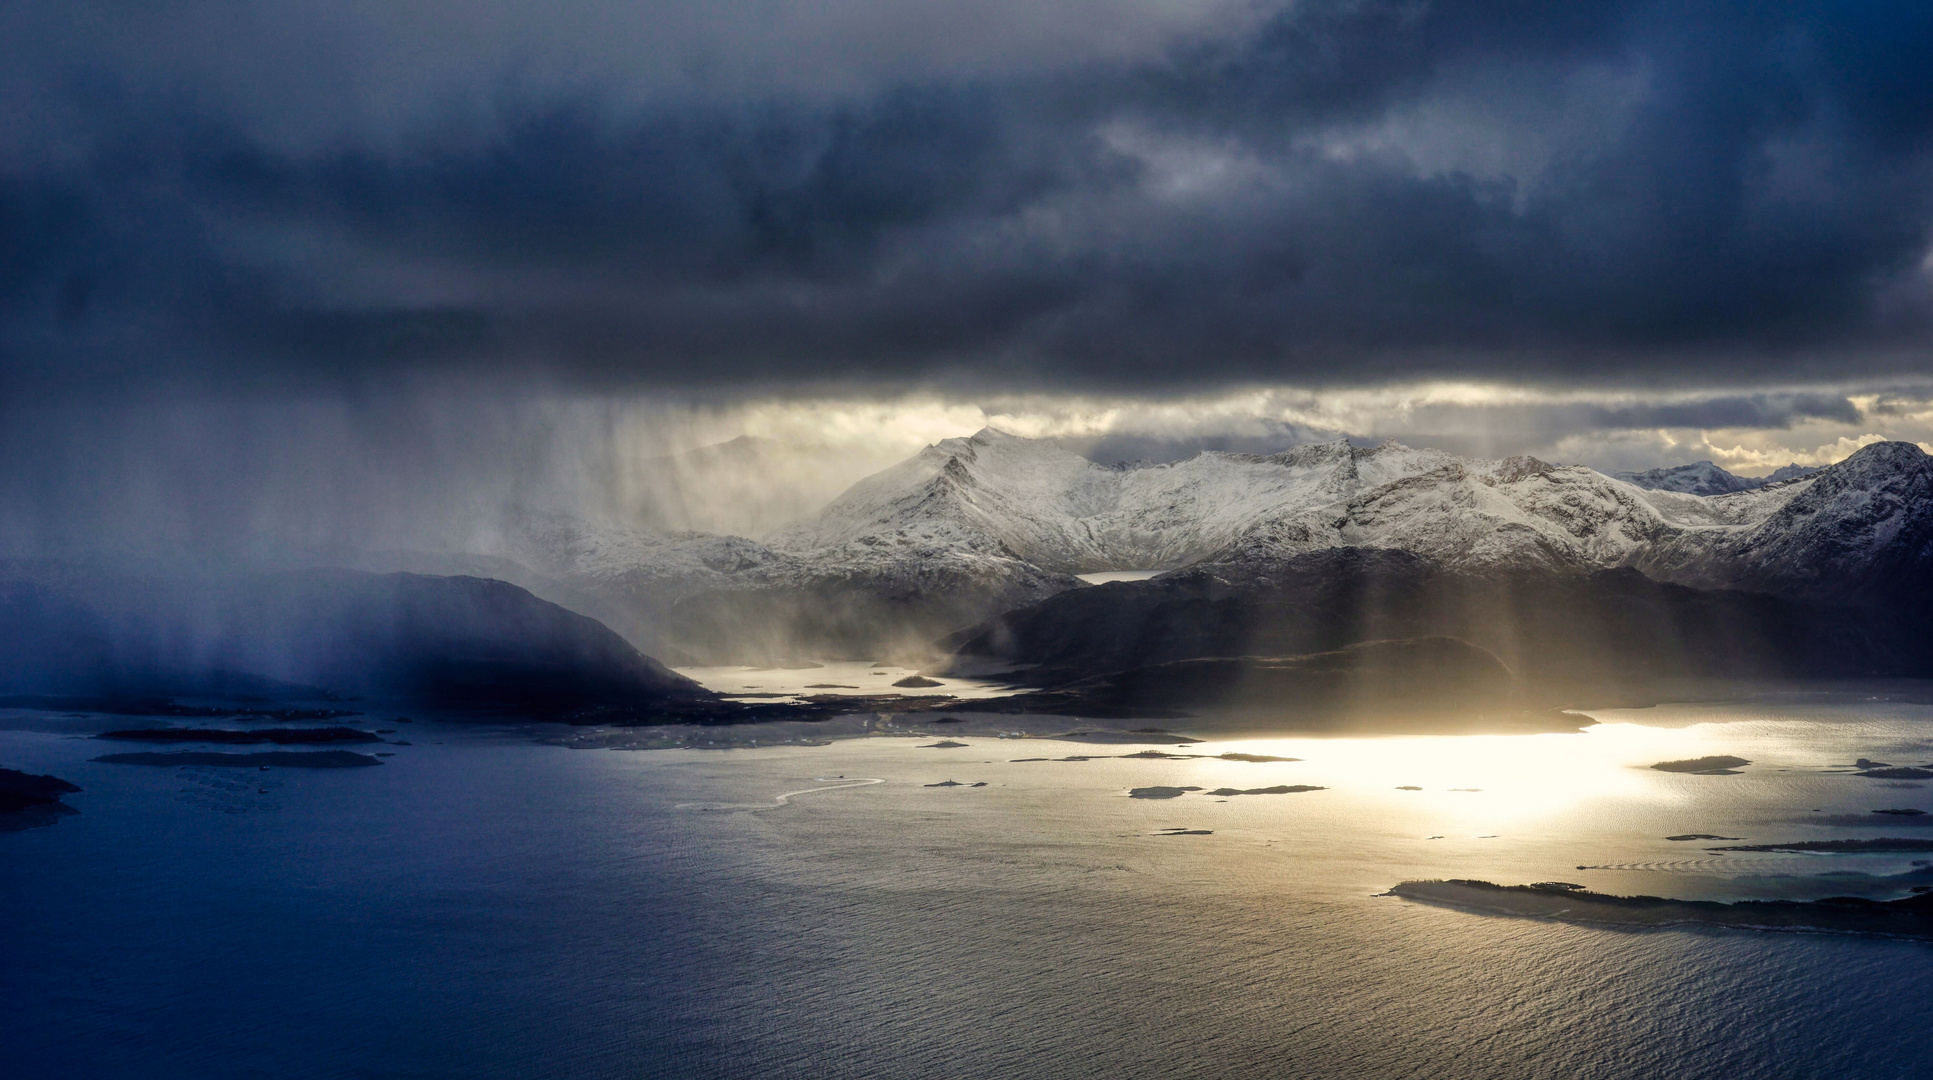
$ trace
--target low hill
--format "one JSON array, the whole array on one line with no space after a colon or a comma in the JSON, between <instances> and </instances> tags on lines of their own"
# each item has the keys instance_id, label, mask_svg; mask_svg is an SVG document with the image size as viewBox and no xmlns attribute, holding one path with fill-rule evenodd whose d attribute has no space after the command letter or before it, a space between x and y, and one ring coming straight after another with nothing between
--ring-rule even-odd
<instances>
[{"instance_id":1,"label":"low hill","mask_svg":"<svg viewBox=\"0 0 1933 1080\"><path fill-rule=\"evenodd\" d=\"M1533 570L1477 572L1451 569L1407 552L1347 549L1312 553L1269 563L1194 568L1138 582L1119 582L1065 593L962 632L944 642L964 665L1023 667L1016 677L1038 687L1066 686L1093 676L1203 658L1304 655L1339 650L1364 641L1450 636L1487 651L1518 675L1527 692L1560 702L1583 688L1629 686L1663 678L1918 675L1929 672L1928 637L1899 616L1736 591L1699 589L1653 581L1631 568L1580 574Z\"/></svg>"},{"instance_id":2,"label":"low hill","mask_svg":"<svg viewBox=\"0 0 1933 1080\"><path fill-rule=\"evenodd\" d=\"M0 573L0 688L11 693L180 696L328 692L454 705L538 707L710 700L712 694L639 652L603 625L499 580L319 569L221 579L134 576L56 563L12 563Z\"/></svg>"}]
</instances>

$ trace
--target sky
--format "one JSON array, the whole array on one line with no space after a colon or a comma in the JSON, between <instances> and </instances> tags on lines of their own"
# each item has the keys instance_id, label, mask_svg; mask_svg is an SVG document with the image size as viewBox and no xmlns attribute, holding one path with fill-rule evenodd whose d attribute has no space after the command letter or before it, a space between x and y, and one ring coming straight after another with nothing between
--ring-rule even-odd
<instances>
[{"instance_id":1,"label":"sky","mask_svg":"<svg viewBox=\"0 0 1933 1080\"><path fill-rule=\"evenodd\" d=\"M1878 438L1933 439L1933 9L1922 3L1578 3L1337 0L718 0L704 5L653 0L0 0L0 498L13 508L0 541L173 520L189 531L335 520L357 528L567 490L625 508L612 479L641 462L742 435L816 447L856 468L986 424L1126 457L1344 436L1631 469L1707 458L1746 474L1833 461Z\"/></svg>"}]
</instances>

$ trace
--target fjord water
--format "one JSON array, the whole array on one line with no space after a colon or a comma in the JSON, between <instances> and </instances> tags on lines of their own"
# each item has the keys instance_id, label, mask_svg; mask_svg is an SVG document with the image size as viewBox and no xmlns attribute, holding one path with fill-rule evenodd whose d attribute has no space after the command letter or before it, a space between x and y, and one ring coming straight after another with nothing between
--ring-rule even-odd
<instances>
[{"instance_id":1,"label":"fjord water","mask_svg":"<svg viewBox=\"0 0 1933 1080\"><path fill-rule=\"evenodd\" d=\"M1926 761L1933 708L1838 700L1604 712L1588 734L1100 746L1054 740L881 738L725 751L596 752L533 744L526 733L419 724L383 768L232 773L93 764L102 748L45 717L16 716L0 737L4 763L79 782L78 816L0 839L0 1039L14 1075L78 1077L1237 1076L1681 1077L1924 1076L1933 1063L1923 1026L1933 982L1933 945L1838 936L1685 930L1630 932L1467 914L1376 895L1408 877L1575 881L1609 891L1716 897L1898 892L1880 877L1911 869L1911 858L1725 854L1663 837L1697 831L1773 842L1834 836L1933 835L1883 808L1930 808L1928 790L1831 770L1856 758ZM1755 762L1737 776L1667 775L1644 765L1727 752ZM1117 756L1142 750L1297 756L1297 763ZM1325 790L1216 799L1206 791L1280 784ZM1202 787L1170 800L1128 798L1134 786Z\"/></svg>"}]
</instances>

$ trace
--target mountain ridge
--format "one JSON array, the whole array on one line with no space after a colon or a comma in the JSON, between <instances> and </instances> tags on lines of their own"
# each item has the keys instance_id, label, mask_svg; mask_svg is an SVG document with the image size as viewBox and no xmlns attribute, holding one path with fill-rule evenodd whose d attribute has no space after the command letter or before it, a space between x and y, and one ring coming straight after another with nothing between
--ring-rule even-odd
<instances>
[{"instance_id":1,"label":"mountain ridge","mask_svg":"<svg viewBox=\"0 0 1933 1080\"><path fill-rule=\"evenodd\" d=\"M1695 582L1755 580L1755 572L1718 572L1697 564L1719 558L1750 561L1766 543L1720 543L1721 534L1798 528L1802 523L1783 509L1828 476L1870 486L1926 457L1911 443L1879 443L1834 466L1788 480L1752 484L1714 497L1644 487L1580 466L1555 465L1530 457L1466 458L1389 443L1365 449L1339 440L1262 456L1205 451L1178 463L1101 466L1041 440L1028 440L989 428L966 438L945 440L847 490L816 518L775 534L771 547L798 554L923 542L981 551L1067 573L1178 568L1184 565L1275 558L1334 547L1379 547L1413 551L1454 566L1535 565L1574 571L1630 565ZM1833 513L1868 513L1844 499ZM1667 558L1652 551L1662 544L1677 553Z\"/></svg>"},{"instance_id":2,"label":"mountain ridge","mask_svg":"<svg viewBox=\"0 0 1933 1080\"><path fill-rule=\"evenodd\" d=\"M1179 462L1099 465L1055 445L989 429L938 443L851 486L816 516L760 540L698 533L666 533L555 516L527 516L502 553L627 612L626 625L646 626L675 649L713 662L872 654L917 655L924 642L1077 587L1074 574L1120 570L1172 572L1189 567L1239 579L1309 553L1354 549L1408 551L1450 571L1586 573L1626 567L1683 586L1829 598L1837 587L1872 595L1890 574L1929 579L1928 457L1912 443L1873 443L1839 464L1796 478L1709 496L1639 486L1581 466L1555 465L1532 457L1468 458L1390 443L1364 448L1336 439L1262 456L1206 451Z\"/></svg>"},{"instance_id":3,"label":"mountain ridge","mask_svg":"<svg viewBox=\"0 0 1933 1080\"><path fill-rule=\"evenodd\" d=\"M1660 467L1642 471L1626 471L1607 473L1612 477L1649 490L1661 490L1705 496L1726 494L1748 490L1805 476L1818 471L1818 467L1803 466L1793 463L1780 467L1764 478L1739 477L1706 459L1685 465Z\"/></svg>"}]
</instances>

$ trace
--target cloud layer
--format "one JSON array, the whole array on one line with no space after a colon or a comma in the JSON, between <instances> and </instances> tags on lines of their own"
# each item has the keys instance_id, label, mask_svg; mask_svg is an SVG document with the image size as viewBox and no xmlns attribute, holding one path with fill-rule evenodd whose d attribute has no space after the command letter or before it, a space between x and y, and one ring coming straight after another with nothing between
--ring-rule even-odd
<instances>
[{"instance_id":1,"label":"cloud layer","mask_svg":"<svg viewBox=\"0 0 1933 1080\"><path fill-rule=\"evenodd\" d=\"M757 530L926 443L993 424L1111 460L1346 437L1621 469L1708 459L1744 473L1834 461L1878 437L1933 442L1933 201L1933 10L1916 3L1538 3L1525 0L813 0L418 0L0 0L0 551L68 554L89 548L283 559L309 547L464 546L509 511L555 508L663 526ZM677 454L741 435L761 438L731 484Z\"/></svg>"},{"instance_id":2,"label":"cloud layer","mask_svg":"<svg viewBox=\"0 0 1933 1080\"><path fill-rule=\"evenodd\" d=\"M1933 15L1922 5L1307 1L1287 6L1058 3L958 5L480 5L146 4L18 1L0 8L7 105L0 126L0 391L61 398L126 386L291 394L445 378L607 390L824 385L1155 393L1258 382L1327 385L1447 378L1577 384L1733 385L1905 374L1924 368L1927 322ZM1830 411L1800 398L1735 408Z\"/></svg>"}]
</instances>

